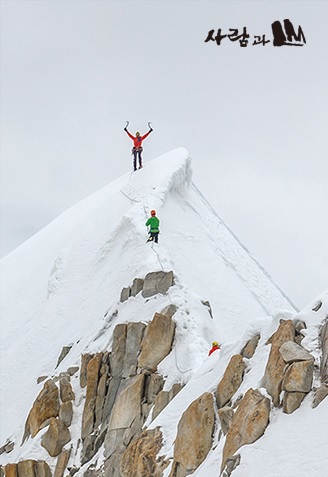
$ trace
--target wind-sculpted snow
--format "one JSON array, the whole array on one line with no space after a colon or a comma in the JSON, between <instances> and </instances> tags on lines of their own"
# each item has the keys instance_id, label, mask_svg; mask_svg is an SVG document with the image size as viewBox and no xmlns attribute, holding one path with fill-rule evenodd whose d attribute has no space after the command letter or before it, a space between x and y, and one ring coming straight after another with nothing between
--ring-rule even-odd
<instances>
[{"instance_id":1,"label":"wind-sculpted snow","mask_svg":"<svg viewBox=\"0 0 328 477\"><path fill-rule=\"evenodd\" d=\"M181 347L186 346L184 352L178 352L173 362L171 357L165 362L169 370L177 365L185 373L184 380L201 363L213 338L222 343L236 340L255 318L273 313L278 308L294 313L294 307L223 223L191 181L191 160L187 151L180 148L147 163L142 170L126 174L68 210L24 244L2 260L2 273L5 278L1 292L1 400L12 405L1 409L1 440L7 438L23 421L39 389L35 383L39 375L53 375L59 352L63 346L71 345L70 362L78 361L81 353L87 348L97 351L110 342L113 323L107 323L106 310L120 308L120 321L149 321L160 303L165 306L174 300L181 308L177 337L181 335ZM169 296L149 300L147 304L139 297L131 298L134 304L118 304L121 289L137 277L143 278L149 271L174 270L175 284ZM161 221L159 245L146 243L147 233L145 223L153 207ZM200 300L209 300L213 315L212 319ZM190 329L189 337L184 336L183 329ZM66 358L61 365L64 369ZM18 387L25 392L17 392ZM95 336L102 336L94 341Z\"/></svg>"}]
</instances>

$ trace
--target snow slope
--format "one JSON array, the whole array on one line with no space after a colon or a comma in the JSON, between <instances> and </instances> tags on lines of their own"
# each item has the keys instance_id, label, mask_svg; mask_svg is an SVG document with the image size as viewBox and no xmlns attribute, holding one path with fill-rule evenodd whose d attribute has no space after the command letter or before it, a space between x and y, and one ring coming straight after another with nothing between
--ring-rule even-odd
<instances>
[{"instance_id":1,"label":"snow slope","mask_svg":"<svg viewBox=\"0 0 328 477\"><path fill-rule=\"evenodd\" d=\"M135 173L128 173L70 209L16 250L2 260L1 317L1 416L0 446L9 438L20 444L24 424L32 403L42 386L35 383L40 375L52 376L79 362L81 353L108 350L118 310L119 322L151 320L154 313L172 302L180 307L175 317L177 324L174 351L161 363L159 371L167 376L166 387L170 388L173 382L189 382L185 388L157 419L163 415L169 425L163 427L166 437L166 451L171 453L179 412L201 393L212 389L222 374L231 355L258 329L265 336L273 329L281 315L289 317L295 314L296 308L222 221L192 181L191 160L186 150L181 148L153 160ZM146 301L140 294L123 303L119 302L120 291L136 277L144 277L149 271L174 270L175 284L166 296L156 296ZM161 232L159 245L146 243L147 233L144 225L153 207L161 220ZM29 441L21 448L17 446L9 456L10 461L26 456L33 459L35 442ZM268 350L263 344L263 360L249 373L255 384L259 380ZM222 342L222 351L209 360L207 354L212 339ZM72 344L72 350L56 370L56 363L62 347ZM209 300L213 315L212 319L202 300ZM75 416L75 432L78 437L78 416ZM9 457L2 454L0 462Z\"/></svg>"}]
</instances>

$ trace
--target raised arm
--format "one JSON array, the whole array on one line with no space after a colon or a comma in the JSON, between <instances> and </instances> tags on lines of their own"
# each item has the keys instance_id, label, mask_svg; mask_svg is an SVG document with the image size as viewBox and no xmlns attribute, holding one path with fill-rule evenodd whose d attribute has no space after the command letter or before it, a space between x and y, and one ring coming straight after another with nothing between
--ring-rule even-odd
<instances>
[{"instance_id":1,"label":"raised arm","mask_svg":"<svg viewBox=\"0 0 328 477\"><path fill-rule=\"evenodd\" d=\"M124 128L124 130L131 139L133 140L136 138L126 129L128 128Z\"/></svg>"}]
</instances>

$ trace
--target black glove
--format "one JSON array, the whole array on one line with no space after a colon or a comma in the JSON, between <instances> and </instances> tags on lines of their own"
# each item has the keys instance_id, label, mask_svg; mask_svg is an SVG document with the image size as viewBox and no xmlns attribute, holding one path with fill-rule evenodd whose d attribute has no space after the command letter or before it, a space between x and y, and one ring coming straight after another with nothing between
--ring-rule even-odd
<instances>
[{"instance_id":1,"label":"black glove","mask_svg":"<svg viewBox=\"0 0 328 477\"><path fill-rule=\"evenodd\" d=\"M149 132L152 132L153 130L154 129L150 128Z\"/></svg>"},{"instance_id":2,"label":"black glove","mask_svg":"<svg viewBox=\"0 0 328 477\"><path fill-rule=\"evenodd\" d=\"M124 131L128 132L127 131L127 128L125 126Z\"/></svg>"}]
</instances>

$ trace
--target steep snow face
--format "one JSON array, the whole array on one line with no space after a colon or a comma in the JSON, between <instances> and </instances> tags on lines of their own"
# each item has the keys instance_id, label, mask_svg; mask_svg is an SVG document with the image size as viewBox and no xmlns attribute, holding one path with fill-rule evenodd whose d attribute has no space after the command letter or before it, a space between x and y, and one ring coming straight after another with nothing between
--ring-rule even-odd
<instances>
[{"instance_id":1,"label":"steep snow face","mask_svg":"<svg viewBox=\"0 0 328 477\"><path fill-rule=\"evenodd\" d=\"M39 388L30 385L42 374L52 375L61 348L66 345L74 345L70 360L77 359L86 348L96 351L107 344L111 337L103 331L109 327L108 316L119 306L121 310L121 321L151 320L153 313L173 300L185 311L180 326L189 329L189 341L183 341L188 350L181 353L180 367L184 370L199 366L206 353L209 342L213 339L225 343L239 339L242 330L247 330L255 318L273 314L277 309L295 313L295 307L224 224L192 182L191 161L187 151L181 148L147 163L142 170L125 175L70 209L16 250L2 260L2 274L5 279L1 292L2 321L1 332L1 442L12 434L18 423L25 419ZM147 302L145 315L145 301L139 297L133 299L133 304L118 304L121 288L130 285L135 277L144 277L149 271L174 270L175 282L170 300L165 297ZM161 222L161 233L158 245L146 243L147 235L145 224L151 209L156 209ZM209 300L212 308L213 320L205 310L200 300ZM168 369L175 364L167 361Z\"/></svg>"}]
</instances>

